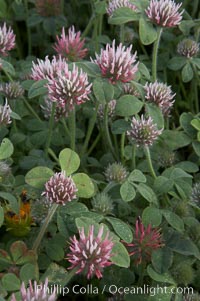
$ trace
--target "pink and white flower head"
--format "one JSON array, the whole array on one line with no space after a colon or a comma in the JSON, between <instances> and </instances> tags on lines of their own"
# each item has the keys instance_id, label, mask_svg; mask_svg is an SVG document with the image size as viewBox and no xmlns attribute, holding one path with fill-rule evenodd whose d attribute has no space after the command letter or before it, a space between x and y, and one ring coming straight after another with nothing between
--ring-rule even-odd
<instances>
[{"instance_id":1,"label":"pink and white flower head","mask_svg":"<svg viewBox=\"0 0 200 301\"><path fill-rule=\"evenodd\" d=\"M72 178L70 177L65 176L65 172L61 171L63 172L56 173L46 182L45 186L45 190L42 194L42 196L45 196L49 203L54 203L64 205L66 205L66 203L70 202L74 199L76 199L76 192L78 191L74 182Z\"/></svg>"},{"instance_id":2,"label":"pink and white flower head","mask_svg":"<svg viewBox=\"0 0 200 301\"><path fill-rule=\"evenodd\" d=\"M69 70L67 63L63 70L59 70L56 77L49 80L47 86L49 94L49 97L52 102L57 102L59 106L66 106L68 110L73 110L75 105L79 105L86 102L90 98L88 96L91 92L91 88L92 84L89 84L88 79L88 75L80 69L80 72L77 66L73 65L73 69Z\"/></svg>"},{"instance_id":3,"label":"pink and white flower head","mask_svg":"<svg viewBox=\"0 0 200 301\"><path fill-rule=\"evenodd\" d=\"M191 39L185 39L181 41L177 46L177 51L179 54L188 58L190 58L198 54L199 50L199 43L198 43L195 41Z\"/></svg>"},{"instance_id":4,"label":"pink and white flower head","mask_svg":"<svg viewBox=\"0 0 200 301\"><path fill-rule=\"evenodd\" d=\"M142 223L142 222L140 218L139 217L136 221L135 230L133 241L132 243L128 243L124 242L124 244L128 249L130 257L131 256L133 256L135 264L138 265L142 263L146 263L150 261L151 259L151 255L153 250L155 250L164 246L161 235L160 230L161 229L153 229L150 223L146 228Z\"/></svg>"},{"instance_id":5,"label":"pink and white flower head","mask_svg":"<svg viewBox=\"0 0 200 301\"><path fill-rule=\"evenodd\" d=\"M150 0L150 3L148 7L145 11L149 19L154 23L162 27L174 27L180 24L180 23L182 19L183 10L180 12L178 11L182 4L183 3L177 4L172 0Z\"/></svg>"},{"instance_id":6,"label":"pink and white flower head","mask_svg":"<svg viewBox=\"0 0 200 301\"><path fill-rule=\"evenodd\" d=\"M135 5L133 4L128 0L110 0L108 4L108 5L107 9L106 9L109 16L112 16L115 10L122 7L126 7L131 9L135 11L137 9Z\"/></svg>"},{"instance_id":7,"label":"pink and white flower head","mask_svg":"<svg viewBox=\"0 0 200 301\"><path fill-rule=\"evenodd\" d=\"M170 86L165 85L167 84L159 83L157 81L153 83L146 83L145 87L144 85L145 93L146 93L145 97L148 101L156 104L161 110L164 116L169 116L171 108L172 108L173 104L175 101L174 96L175 98L176 93L173 94Z\"/></svg>"},{"instance_id":8,"label":"pink and white flower head","mask_svg":"<svg viewBox=\"0 0 200 301\"><path fill-rule=\"evenodd\" d=\"M132 95L136 97L140 97L140 94L136 88L130 83L126 83L124 84L123 85L123 90L124 94L127 94Z\"/></svg>"},{"instance_id":9,"label":"pink and white flower head","mask_svg":"<svg viewBox=\"0 0 200 301\"><path fill-rule=\"evenodd\" d=\"M69 269L77 268L77 274L82 273L86 274L87 278L88 279L92 278L95 274L98 279L102 277L102 272L104 268L111 265L112 263L110 260L112 256L112 251L114 244L109 236L109 231L104 239L102 236L103 234L103 226L101 226L96 237L94 231L94 227L95 226L91 225L88 232L88 235L85 234L84 228L78 230L80 236L79 241L76 237L70 238L71 243L70 248L71 252L67 256L68 261L72 264Z\"/></svg>"},{"instance_id":10,"label":"pink and white flower head","mask_svg":"<svg viewBox=\"0 0 200 301\"><path fill-rule=\"evenodd\" d=\"M56 105L55 109L54 118L55 122L57 122L63 118L64 118L68 117L68 113L69 113L66 107L59 106L59 105L57 102ZM43 112L45 118L49 120L51 115L53 103L49 98L48 95L44 100L44 104L40 106Z\"/></svg>"},{"instance_id":11,"label":"pink and white flower head","mask_svg":"<svg viewBox=\"0 0 200 301\"><path fill-rule=\"evenodd\" d=\"M62 56L70 61L77 61L85 57L89 49L83 48L84 46L85 39L81 39L81 32L75 32L75 30L74 26L73 26L68 29L68 34L66 35L64 27L62 29L62 33L60 39L58 36L56 37L57 41L53 47L57 53L57 54Z\"/></svg>"},{"instance_id":12,"label":"pink and white flower head","mask_svg":"<svg viewBox=\"0 0 200 301\"><path fill-rule=\"evenodd\" d=\"M163 129L159 130L158 131L157 125L153 123L153 119L150 117L146 119L142 114L140 121L134 117L132 119L131 126L131 130L129 131L127 131L127 135L132 143L135 143L137 147L142 146L148 146L152 145L154 141L158 138L158 136L162 133Z\"/></svg>"},{"instance_id":13,"label":"pink and white flower head","mask_svg":"<svg viewBox=\"0 0 200 301\"><path fill-rule=\"evenodd\" d=\"M113 118L115 114L116 100L114 99L108 102L108 118L111 119ZM102 121L104 118L105 105L101 104L100 104L98 108L97 114L99 119Z\"/></svg>"},{"instance_id":14,"label":"pink and white flower head","mask_svg":"<svg viewBox=\"0 0 200 301\"><path fill-rule=\"evenodd\" d=\"M7 102L7 99L5 105L0 105L0 127L4 125L4 126L10 124L12 122L11 117L12 110L11 109Z\"/></svg>"},{"instance_id":15,"label":"pink and white flower head","mask_svg":"<svg viewBox=\"0 0 200 301\"><path fill-rule=\"evenodd\" d=\"M46 55L45 60L37 59L37 63L33 62L32 65L33 63L31 78L34 80L41 80L45 79L54 78L57 76L58 71L63 70L66 66L67 65L66 61L59 56L59 58L53 57L52 61L49 60L48 55L47 57Z\"/></svg>"},{"instance_id":16,"label":"pink and white flower head","mask_svg":"<svg viewBox=\"0 0 200 301\"><path fill-rule=\"evenodd\" d=\"M56 289L55 287L54 291L49 294L48 281L47 277L44 284L37 284L37 282L35 280L33 285L31 281L29 281L29 287L27 288L25 288L25 286L24 282L22 283L20 291L21 294L20 299L22 301L55 301L57 300L56 293ZM13 294L11 298L11 301L17 301L17 300L14 294Z\"/></svg>"},{"instance_id":17,"label":"pink and white flower head","mask_svg":"<svg viewBox=\"0 0 200 301\"><path fill-rule=\"evenodd\" d=\"M0 92L2 92L5 97L9 99L16 99L22 97L24 94L24 90L20 83L21 82L14 81L13 82L3 83L0 86Z\"/></svg>"},{"instance_id":18,"label":"pink and white flower head","mask_svg":"<svg viewBox=\"0 0 200 301\"><path fill-rule=\"evenodd\" d=\"M8 51L12 50L15 46L15 35L12 30L10 26L8 29L5 22L4 24L1 28L0 26L0 55L5 56L9 55L8 54Z\"/></svg>"},{"instance_id":19,"label":"pink and white flower head","mask_svg":"<svg viewBox=\"0 0 200 301\"><path fill-rule=\"evenodd\" d=\"M96 54L96 58L93 62L99 66L101 70L102 76L108 78L110 82L114 84L118 81L125 83L126 82L130 82L134 77L138 69L138 64L139 63L135 64L136 60L136 51L133 55L131 52L132 48L132 44L131 46L127 48L120 43L117 47L116 49L115 46L115 39L112 44L113 45L107 44L106 46L106 50L102 49L100 55Z\"/></svg>"}]
</instances>

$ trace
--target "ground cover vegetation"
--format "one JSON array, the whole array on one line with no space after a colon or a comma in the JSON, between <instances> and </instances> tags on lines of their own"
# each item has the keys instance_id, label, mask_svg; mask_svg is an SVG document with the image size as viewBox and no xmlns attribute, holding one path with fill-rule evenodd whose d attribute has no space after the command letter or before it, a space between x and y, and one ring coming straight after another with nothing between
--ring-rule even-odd
<instances>
[{"instance_id":1,"label":"ground cover vegetation","mask_svg":"<svg viewBox=\"0 0 200 301\"><path fill-rule=\"evenodd\" d=\"M199 1L147 0L0 0L0 254L0 301L22 301L89 300L160 301L199 301L200 279L200 125L199 103L200 73L199 40L200 28ZM166 290L154 291L157 286ZM136 290L146 287L146 291Z\"/></svg>"}]
</instances>

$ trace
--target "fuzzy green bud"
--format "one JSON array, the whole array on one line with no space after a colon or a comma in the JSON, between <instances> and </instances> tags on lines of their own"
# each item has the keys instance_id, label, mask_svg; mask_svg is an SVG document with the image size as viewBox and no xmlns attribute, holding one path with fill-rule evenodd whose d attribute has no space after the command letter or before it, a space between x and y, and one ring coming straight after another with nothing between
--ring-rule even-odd
<instances>
[{"instance_id":1,"label":"fuzzy green bud","mask_svg":"<svg viewBox=\"0 0 200 301\"><path fill-rule=\"evenodd\" d=\"M107 193L101 192L103 193L98 193L93 199L92 201L93 211L98 212L105 215L112 214L114 208L113 203L113 202L110 197Z\"/></svg>"},{"instance_id":2,"label":"fuzzy green bud","mask_svg":"<svg viewBox=\"0 0 200 301\"><path fill-rule=\"evenodd\" d=\"M186 285L191 284L194 278L194 271L192 267L189 263L185 262L182 262L179 264L173 269L172 274L177 284L182 285Z\"/></svg>"}]
</instances>

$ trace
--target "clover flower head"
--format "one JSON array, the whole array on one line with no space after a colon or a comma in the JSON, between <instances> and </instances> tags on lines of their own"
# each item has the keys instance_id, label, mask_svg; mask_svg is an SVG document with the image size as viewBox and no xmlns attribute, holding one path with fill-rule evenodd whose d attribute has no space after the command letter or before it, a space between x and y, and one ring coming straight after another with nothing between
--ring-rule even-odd
<instances>
[{"instance_id":1,"label":"clover flower head","mask_svg":"<svg viewBox=\"0 0 200 301\"><path fill-rule=\"evenodd\" d=\"M110 197L107 193L101 192L102 193L97 193L93 199L92 198L92 203L93 211L98 212L105 215L110 214L112 214L114 208L112 199Z\"/></svg>"},{"instance_id":2,"label":"clover flower head","mask_svg":"<svg viewBox=\"0 0 200 301\"><path fill-rule=\"evenodd\" d=\"M104 268L111 265L112 263L110 260L112 256L112 251L114 244L109 236L109 232L108 231L105 238L102 237L103 233L103 226L101 226L97 235L97 237L94 233L94 227L92 224L89 228L88 234L85 234L84 228L79 229L79 237L80 235L79 241L75 236L69 239L71 240L70 248L70 252L67 256L68 261L72 264L70 268L71 269L77 268L77 274L82 273L86 274L88 279L92 278L95 274L98 279L102 277L102 272Z\"/></svg>"},{"instance_id":3,"label":"clover flower head","mask_svg":"<svg viewBox=\"0 0 200 301\"><path fill-rule=\"evenodd\" d=\"M199 301L200 299L200 295L197 293L194 293L190 294L185 294L183 298L183 301Z\"/></svg>"},{"instance_id":4,"label":"clover flower head","mask_svg":"<svg viewBox=\"0 0 200 301\"><path fill-rule=\"evenodd\" d=\"M51 62L48 57L47 55L45 58L45 60L37 59L37 60L36 64L34 61L32 64L33 65L32 70L31 78L36 81L46 79L48 80L50 78L56 78L58 71L65 69L67 64L65 60L60 57L62 56L60 56L57 58L54 56Z\"/></svg>"},{"instance_id":5,"label":"clover flower head","mask_svg":"<svg viewBox=\"0 0 200 301\"><path fill-rule=\"evenodd\" d=\"M199 207L200 207L200 182L197 183L193 186L190 199L191 199L191 202Z\"/></svg>"},{"instance_id":6,"label":"clover flower head","mask_svg":"<svg viewBox=\"0 0 200 301\"><path fill-rule=\"evenodd\" d=\"M39 198L41 199L36 199L33 203L32 201L31 210L31 215L33 219L34 222L40 224L44 222L52 205L52 203L48 203L50 202L44 197Z\"/></svg>"},{"instance_id":7,"label":"clover flower head","mask_svg":"<svg viewBox=\"0 0 200 301\"><path fill-rule=\"evenodd\" d=\"M91 61L98 65L101 70L102 76L108 78L110 82L114 84L119 81L124 83L126 82L130 82L134 77L138 69L138 63L135 64L136 60L136 51L133 55L131 52L132 48L132 44L131 46L127 48L120 43L119 46L115 47L115 39L112 44L113 45L108 44L106 45L106 49L101 49L101 51L100 55L96 55L96 59Z\"/></svg>"},{"instance_id":8,"label":"clover flower head","mask_svg":"<svg viewBox=\"0 0 200 301\"><path fill-rule=\"evenodd\" d=\"M45 17L59 16L61 13L61 0L36 0L35 3L36 10L39 15Z\"/></svg>"},{"instance_id":9,"label":"clover flower head","mask_svg":"<svg viewBox=\"0 0 200 301\"><path fill-rule=\"evenodd\" d=\"M65 172L58 172L60 173L56 173L46 182L45 186L45 190L42 194L42 196L45 196L49 203L54 203L64 205L66 205L66 203L70 202L74 199L76 199L76 195L77 189L75 184L72 178L70 177L65 176Z\"/></svg>"},{"instance_id":10,"label":"clover flower head","mask_svg":"<svg viewBox=\"0 0 200 301\"><path fill-rule=\"evenodd\" d=\"M123 90L124 94L127 94L132 95L136 97L140 97L140 94L136 88L130 83L126 83L124 84L123 85Z\"/></svg>"},{"instance_id":11,"label":"clover flower head","mask_svg":"<svg viewBox=\"0 0 200 301\"><path fill-rule=\"evenodd\" d=\"M53 102L57 102L59 106L63 107L66 106L69 111L73 110L75 106L84 103L89 99L88 95L90 94L92 84L89 84L88 79L88 75L80 69L79 71L78 67L73 64L73 69L69 70L67 63L64 69L57 72L57 77L55 78L49 79L47 86L49 93L49 99Z\"/></svg>"},{"instance_id":12,"label":"clover flower head","mask_svg":"<svg viewBox=\"0 0 200 301\"><path fill-rule=\"evenodd\" d=\"M7 56L9 51L13 49L15 46L15 36L11 27L7 28L7 26L5 22L4 24L1 28L0 26L0 55L5 56Z\"/></svg>"},{"instance_id":13,"label":"clover flower head","mask_svg":"<svg viewBox=\"0 0 200 301\"><path fill-rule=\"evenodd\" d=\"M3 178L8 176L11 172L11 169L9 165L6 161L0 161L0 177L4 177Z\"/></svg>"},{"instance_id":14,"label":"clover flower head","mask_svg":"<svg viewBox=\"0 0 200 301\"><path fill-rule=\"evenodd\" d=\"M165 85L167 84L160 83L156 81L157 82L151 83L146 83L146 86L145 84L144 89L146 94L145 96L146 100L157 105L161 110L164 116L169 116L171 108L172 108L173 104L175 101L174 96L175 98L176 93L173 94L173 93L170 86Z\"/></svg>"},{"instance_id":15,"label":"clover flower head","mask_svg":"<svg viewBox=\"0 0 200 301\"><path fill-rule=\"evenodd\" d=\"M21 301L56 301L57 299L55 289L54 290L51 294L48 293L49 289L48 288L48 279L46 279L44 284L37 284L37 282L35 280L33 285L31 281L29 281L29 287L27 288L25 288L25 286L24 282L22 283L20 291L21 295ZM13 294L11 298L11 301L17 301L17 300L14 294Z\"/></svg>"},{"instance_id":16,"label":"clover flower head","mask_svg":"<svg viewBox=\"0 0 200 301\"><path fill-rule=\"evenodd\" d=\"M108 166L105 171L105 176L107 181L110 182L122 183L127 177L128 176L128 172L124 166L120 163L115 162L113 163L108 165Z\"/></svg>"},{"instance_id":17,"label":"clover flower head","mask_svg":"<svg viewBox=\"0 0 200 301\"><path fill-rule=\"evenodd\" d=\"M55 109L54 118L55 122L57 122L63 118L69 117L68 116L68 112L69 113L66 106L59 106L57 102L56 105ZM49 120L51 115L53 102L48 98L50 97L46 97L44 100L44 104L40 106L44 115L45 119Z\"/></svg>"},{"instance_id":18,"label":"clover flower head","mask_svg":"<svg viewBox=\"0 0 200 301\"><path fill-rule=\"evenodd\" d=\"M77 61L85 57L88 51L86 48L83 48L84 46L85 39L81 39L81 32L75 32L75 30L74 26L73 26L69 28L68 33L67 35L66 35L64 27L62 29L62 33L60 39L57 35L57 44L56 42L53 48L54 48L58 55L60 55L70 61Z\"/></svg>"},{"instance_id":19,"label":"clover flower head","mask_svg":"<svg viewBox=\"0 0 200 301\"><path fill-rule=\"evenodd\" d=\"M5 125L7 125L11 123L12 122L11 119L11 115L12 111L6 100L6 103L4 105L0 105L0 126Z\"/></svg>"},{"instance_id":20,"label":"clover flower head","mask_svg":"<svg viewBox=\"0 0 200 301\"><path fill-rule=\"evenodd\" d=\"M108 102L108 118L112 119L113 118L115 114L116 100L114 99ZM103 120L104 118L104 112L105 106L102 104L100 104L98 108L97 114L100 120Z\"/></svg>"},{"instance_id":21,"label":"clover flower head","mask_svg":"<svg viewBox=\"0 0 200 301\"><path fill-rule=\"evenodd\" d=\"M185 39L183 40L179 43L177 47L177 51L179 54L188 58L190 58L198 54L199 50L199 43L198 43L195 41L191 39Z\"/></svg>"},{"instance_id":22,"label":"clover flower head","mask_svg":"<svg viewBox=\"0 0 200 301\"><path fill-rule=\"evenodd\" d=\"M145 10L146 14L151 21L156 24L162 27L174 27L180 24L180 23L182 19L183 10L180 12L178 11L182 4L183 3L178 4L174 3L176 2L172 0L150 0L150 3L147 9Z\"/></svg>"},{"instance_id":23,"label":"clover flower head","mask_svg":"<svg viewBox=\"0 0 200 301\"><path fill-rule=\"evenodd\" d=\"M150 117L146 119L142 114L140 121L134 117L132 119L131 126L131 130L129 131L127 131L127 135L129 138L131 142L135 143L137 147L142 146L148 146L152 145L154 141L158 138L158 136L162 133L163 129L159 130L157 129L157 125L153 123L153 119Z\"/></svg>"},{"instance_id":24,"label":"clover flower head","mask_svg":"<svg viewBox=\"0 0 200 301\"><path fill-rule=\"evenodd\" d=\"M2 92L6 98L11 99L16 99L22 97L24 94L24 90L19 82L15 81L14 82L4 83L0 85L0 92Z\"/></svg>"},{"instance_id":25,"label":"clover flower head","mask_svg":"<svg viewBox=\"0 0 200 301\"><path fill-rule=\"evenodd\" d=\"M166 150L158 156L158 161L160 165L161 166L166 168L170 167L175 163L176 159L176 153L168 150Z\"/></svg>"},{"instance_id":26,"label":"clover flower head","mask_svg":"<svg viewBox=\"0 0 200 301\"><path fill-rule=\"evenodd\" d=\"M108 6L106 10L108 15L111 16L112 16L115 10L122 7L126 7L131 9L135 11L137 9L135 5L133 4L128 0L110 0L108 4Z\"/></svg>"},{"instance_id":27,"label":"clover flower head","mask_svg":"<svg viewBox=\"0 0 200 301\"><path fill-rule=\"evenodd\" d=\"M127 248L130 256L133 256L135 264L137 265L148 262L151 260L151 255L153 250L155 250L164 246L160 231L160 229L153 229L151 224L149 224L146 228L143 224L140 218L137 218L135 226L135 230L133 240L131 243L128 243L124 242L124 244Z\"/></svg>"}]
</instances>

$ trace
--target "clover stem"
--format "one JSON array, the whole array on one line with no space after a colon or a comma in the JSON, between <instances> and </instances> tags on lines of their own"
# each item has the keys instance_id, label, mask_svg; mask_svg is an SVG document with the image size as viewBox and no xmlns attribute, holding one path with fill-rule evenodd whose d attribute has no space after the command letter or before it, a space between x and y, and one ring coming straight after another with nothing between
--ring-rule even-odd
<instances>
[{"instance_id":1,"label":"clover stem","mask_svg":"<svg viewBox=\"0 0 200 301\"><path fill-rule=\"evenodd\" d=\"M68 127L66 123L66 121L63 117L62 120L61 119L63 126L63 127L68 137L70 137L70 132Z\"/></svg>"},{"instance_id":2,"label":"clover stem","mask_svg":"<svg viewBox=\"0 0 200 301\"><path fill-rule=\"evenodd\" d=\"M96 137L96 138L93 143L90 147L87 153L88 157L89 156L98 143L101 137L101 133L99 133Z\"/></svg>"},{"instance_id":3,"label":"clover stem","mask_svg":"<svg viewBox=\"0 0 200 301\"><path fill-rule=\"evenodd\" d=\"M85 139L81 152L81 157L86 153L90 139L94 128L95 127L97 114L98 107L96 107L94 112L91 118L90 118L88 127Z\"/></svg>"},{"instance_id":4,"label":"clover stem","mask_svg":"<svg viewBox=\"0 0 200 301\"><path fill-rule=\"evenodd\" d=\"M109 131L108 122L108 103L106 103L104 111L104 129L107 142L109 148L115 159L116 157L115 150L114 152L113 146L110 135Z\"/></svg>"},{"instance_id":5,"label":"clover stem","mask_svg":"<svg viewBox=\"0 0 200 301\"><path fill-rule=\"evenodd\" d=\"M158 51L159 45L162 32L162 28L161 27L158 29L158 33L156 41L155 40L153 48L152 63L152 75L153 81L156 81L157 77L157 67Z\"/></svg>"},{"instance_id":6,"label":"clover stem","mask_svg":"<svg viewBox=\"0 0 200 301\"><path fill-rule=\"evenodd\" d=\"M151 174L152 175L155 180L157 177L156 175L153 167L150 153L149 148L147 145L145 148L145 153L148 164Z\"/></svg>"},{"instance_id":7,"label":"clover stem","mask_svg":"<svg viewBox=\"0 0 200 301\"><path fill-rule=\"evenodd\" d=\"M69 117L69 122L70 138L70 146L73 151L75 151L75 147L76 135L76 115L75 108L70 112Z\"/></svg>"},{"instance_id":8,"label":"clover stem","mask_svg":"<svg viewBox=\"0 0 200 301\"><path fill-rule=\"evenodd\" d=\"M49 126L48 134L47 138L45 150L46 155L48 154L48 150L50 146L51 142L52 135L54 122L54 116L55 112L56 104L54 101L52 104L51 117L50 115Z\"/></svg>"},{"instance_id":9,"label":"clover stem","mask_svg":"<svg viewBox=\"0 0 200 301\"><path fill-rule=\"evenodd\" d=\"M136 166L136 162L135 158L136 154L136 145L133 145L132 148L132 156L131 169L134 170Z\"/></svg>"},{"instance_id":10,"label":"clover stem","mask_svg":"<svg viewBox=\"0 0 200 301\"><path fill-rule=\"evenodd\" d=\"M35 241L34 240L33 248L32 246L33 251L37 252L37 250L47 229L47 228L55 213L59 205L55 203L55 204L52 205L44 222L42 225L37 237Z\"/></svg>"},{"instance_id":11,"label":"clover stem","mask_svg":"<svg viewBox=\"0 0 200 301\"><path fill-rule=\"evenodd\" d=\"M121 25L120 26L120 41L123 45L125 38L125 25L123 24Z\"/></svg>"}]
</instances>

